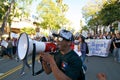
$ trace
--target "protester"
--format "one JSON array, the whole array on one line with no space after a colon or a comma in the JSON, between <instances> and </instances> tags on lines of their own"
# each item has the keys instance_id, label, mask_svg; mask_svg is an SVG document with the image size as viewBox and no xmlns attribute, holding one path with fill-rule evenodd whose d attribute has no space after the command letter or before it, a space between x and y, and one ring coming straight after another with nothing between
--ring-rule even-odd
<instances>
[{"instance_id":1,"label":"protester","mask_svg":"<svg viewBox=\"0 0 120 80\"><path fill-rule=\"evenodd\" d=\"M7 55L11 60L12 58L12 44L10 38L8 36L7 40L2 39L1 44L1 55L0 56L3 57L5 56L3 55Z\"/></svg>"},{"instance_id":2,"label":"protester","mask_svg":"<svg viewBox=\"0 0 120 80\"><path fill-rule=\"evenodd\" d=\"M3 57L4 55L8 55L7 52L7 47L4 43L8 44L7 43L2 37L2 39L0 44L1 48L1 52L0 57Z\"/></svg>"},{"instance_id":3,"label":"protester","mask_svg":"<svg viewBox=\"0 0 120 80\"><path fill-rule=\"evenodd\" d=\"M13 55L16 55L17 45L17 38L12 37L14 38L12 39L13 51Z\"/></svg>"},{"instance_id":4,"label":"protester","mask_svg":"<svg viewBox=\"0 0 120 80\"><path fill-rule=\"evenodd\" d=\"M115 59L115 61L120 62L120 33L118 33L120 32L116 33L116 37L113 41L114 51L113 52Z\"/></svg>"},{"instance_id":5,"label":"protester","mask_svg":"<svg viewBox=\"0 0 120 80\"><path fill-rule=\"evenodd\" d=\"M108 32L106 36L106 39L111 39L111 37L112 37L110 32Z\"/></svg>"},{"instance_id":6,"label":"protester","mask_svg":"<svg viewBox=\"0 0 120 80\"><path fill-rule=\"evenodd\" d=\"M83 68L84 74L86 72L87 68L87 67L84 62L85 62L86 56L87 51L86 53L87 49L87 44L86 46L87 43L85 41L85 37L81 35L80 35L78 39L80 48L81 54L82 52L81 59L83 64Z\"/></svg>"},{"instance_id":7,"label":"protester","mask_svg":"<svg viewBox=\"0 0 120 80\"><path fill-rule=\"evenodd\" d=\"M116 37L117 36L113 33L111 38L111 42L109 50L111 54L113 54L114 46L113 45L113 41Z\"/></svg>"},{"instance_id":8,"label":"protester","mask_svg":"<svg viewBox=\"0 0 120 80\"><path fill-rule=\"evenodd\" d=\"M54 76L55 76L56 80L85 80L85 76L82 69L82 62L78 55L73 51L70 47L71 44L74 39L73 40L73 36L71 32L66 30L62 30L58 33L60 34L54 34L52 35L57 37L57 47L60 49L54 53L54 56L51 55L47 53L40 53L40 57L42 57L42 64L44 69L47 74L50 74L52 71Z\"/></svg>"},{"instance_id":9,"label":"protester","mask_svg":"<svg viewBox=\"0 0 120 80\"><path fill-rule=\"evenodd\" d=\"M14 58L13 57L13 48L12 41L10 37L8 37L7 40L8 44L7 49L7 53L10 59Z\"/></svg>"},{"instance_id":10,"label":"protester","mask_svg":"<svg viewBox=\"0 0 120 80\"><path fill-rule=\"evenodd\" d=\"M47 40L45 36L44 36L42 37L41 37L40 41L45 42L47 42Z\"/></svg>"},{"instance_id":11,"label":"protester","mask_svg":"<svg viewBox=\"0 0 120 80\"><path fill-rule=\"evenodd\" d=\"M25 70L25 66L26 66L30 69L32 67L29 63L28 65L27 56L25 56L25 57L22 61L23 64L22 67L20 74L20 75L24 75L25 73L24 68Z\"/></svg>"},{"instance_id":12,"label":"protester","mask_svg":"<svg viewBox=\"0 0 120 80\"><path fill-rule=\"evenodd\" d=\"M93 38L89 32L87 35L87 38L85 39L93 39Z\"/></svg>"},{"instance_id":13,"label":"protester","mask_svg":"<svg viewBox=\"0 0 120 80\"><path fill-rule=\"evenodd\" d=\"M7 53L7 48L6 48L3 46L1 46L1 55L0 55L2 58L5 54L6 55L9 57L9 55Z\"/></svg>"}]
</instances>

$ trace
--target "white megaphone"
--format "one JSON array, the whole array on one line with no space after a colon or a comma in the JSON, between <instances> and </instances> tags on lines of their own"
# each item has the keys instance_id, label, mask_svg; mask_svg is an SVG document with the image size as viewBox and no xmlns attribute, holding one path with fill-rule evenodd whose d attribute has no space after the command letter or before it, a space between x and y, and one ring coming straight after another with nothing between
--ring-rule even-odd
<instances>
[{"instance_id":1,"label":"white megaphone","mask_svg":"<svg viewBox=\"0 0 120 80\"><path fill-rule=\"evenodd\" d=\"M36 48L36 53L43 52L48 52L52 51L50 50L55 51L57 47L55 46L57 45L51 42L41 42L33 40L31 38L30 39L26 33L22 33L19 38L18 41L17 50L18 56L20 60L23 60L25 57L26 56L32 53L33 49L33 44L35 44Z\"/></svg>"}]
</instances>

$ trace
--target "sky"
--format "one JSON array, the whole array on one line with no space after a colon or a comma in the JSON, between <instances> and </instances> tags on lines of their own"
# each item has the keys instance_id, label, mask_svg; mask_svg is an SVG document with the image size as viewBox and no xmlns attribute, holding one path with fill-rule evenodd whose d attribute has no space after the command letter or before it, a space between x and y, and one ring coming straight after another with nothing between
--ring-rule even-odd
<instances>
[{"instance_id":1,"label":"sky","mask_svg":"<svg viewBox=\"0 0 120 80\"><path fill-rule=\"evenodd\" d=\"M86 6L86 4L88 0L63 0L63 3L67 4L69 7L69 9L67 13L66 12L66 17L72 22L72 26L76 29L74 30L79 30L80 28L80 21L83 17L82 16L82 8L85 4Z\"/></svg>"}]
</instances>

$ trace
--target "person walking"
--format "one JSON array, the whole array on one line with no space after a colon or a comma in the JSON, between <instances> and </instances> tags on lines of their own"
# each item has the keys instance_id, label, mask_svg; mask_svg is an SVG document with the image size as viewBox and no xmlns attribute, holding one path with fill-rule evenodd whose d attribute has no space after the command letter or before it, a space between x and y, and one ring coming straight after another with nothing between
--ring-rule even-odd
<instances>
[{"instance_id":1,"label":"person walking","mask_svg":"<svg viewBox=\"0 0 120 80\"><path fill-rule=\"evenodd\" d=\"M113 43L114 48L113 52L115 61L120 62L120 33L118 33L120 32L116 33L116 38L114 38Z\"/></svg>"},{"instance_id":2,"label":"person walking","mask_svg":"<svg viewBox=\"0 0 120 80\"><path fill-rule=\"evenodd\" d=\"M87 67L85 64L86 57L87 51L87 43L85 41L85 37L81 35L80 34L78 39L80 48L79 51L82 53L81 56L80 55L83 65L83 69L84 73L86 73Z\"/></svg>"},{"instance_id":3,"label":"person walking","mask_svg":"<svg viewBox=\"0 0 120 80\"><path fill-rule=\"evenodd\" d=\"M25 56L25 57L22 61L22 66L20 74L21 76L25 74L25 71L24 70L26 65L29 70L32 66L29 64L28 65L27 56Z\"/></svg>"},{"instance_id":4,"label":"person walking","mask_svg":"<svg viewBox=\"0 0 120 80\"><path fill-rule=\"evenodd\" d=\"M12 41L10 37L8 37L7 40L8 44L7 49L7 53L10 59L14 58L13 57L13 48Z\"/></svg>"}]
</instances>

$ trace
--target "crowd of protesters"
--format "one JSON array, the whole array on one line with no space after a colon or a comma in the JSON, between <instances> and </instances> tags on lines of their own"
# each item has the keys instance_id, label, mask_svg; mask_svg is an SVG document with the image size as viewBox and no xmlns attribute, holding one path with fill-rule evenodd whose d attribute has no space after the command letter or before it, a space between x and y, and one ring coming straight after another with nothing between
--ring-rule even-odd
<instances>
[{"instance_id":1,"label":"crowd of protesters","mask_svg":"<svg viewBox=\"0 0 120 80\"><path fill-rule=\"evenodd\" d=\"M120 62L120 32L114 33L107 32L105 33L102 34L102 33L91 35L93 34L89 33L88 32L87 37L84 38L86 39L111 39L111 43L110 48L109 50L111 54L113 54L115 61L116 61ZM7 39L6 37L6 41L5 39L1 39L0 44L1 48L0 55L0 57L4 57L2 56L6 55L11 59L12 59L16 56L17 44L17 38L14 38L13 36L12 40L9 36ZM43 36L41 37L35 37L34 39L38 41L47 42L53 42L54 40L52 36L49 36L45 37L47 36ZM2 45L1 45L5 40L8 44L8 46L6 47ZM75 39L78 39L76 37L75 35Z\"/></svg>"},{"instance_id":2,"label":"crowd of protesters","mask_svg":"<svg viewBox=\"0 0 120 80\"><path fill-rule=\"evenodd\" d=\"M0 42L1 49L0 53L0 57L4 57L4 55L6 55L11 59L15 58L16 57L17 43L17 38L12 38L12 39L9 37L5 39L3 37Z\"/></svg>"},{"instance_id":3,"label":"crowd of protesters","mask_svg":"<svg viewBox=\"0 0 120 80\"><path fill-rule=\"evenodd\" d=\"M80 57L82 61L83 65L83 70L87 71L85 70L87 70L87 66L84 64L85 60L86 48L85 40L88 39L110 39L111 41L110 49L109 50L110 52L113 56L115 61L120 62L120 32L110 34L112 33L109 32L107 33L105 33L101 34L103 33L92 35L90 34L92 33L88 33L87 37L85 37L82 35L78 35L77 38L74 34L75 40L78 40L77 44L81 46L79 48L81 52L81 57ZM17 38L12 38L12 39L9 37L5 39L1 39L0 44L1 48L0 53L0 57L4 57L4 55L6 55L11 59L15 58L17 53L16 52L17 48L17 44L18 40ZM50 36L46 37L47 36L44 36L40 37L35 37L34 40L45 42L53 42L55 41L54 37ZM3 43L6 42L7 44L7 46L2 45L2 43ZM77 43L75 42L74 42L75 44Z\"/></svg>"},{"instance_id":4,"label":"crowd of protesters","mask_svg":"<svg viewBox=\"0 0 120 80\"><path fill-rule=\"evenodd\" d=\"M107 32L102 34L102 33L94 35L92 35L89 33L88 32L88 37L85 39L110 39L111 40L111 44L109 49L109 53L113 55L115 61L120 62L120 32L118 31L115 33Z\"/></svg>"}]
</instances>

